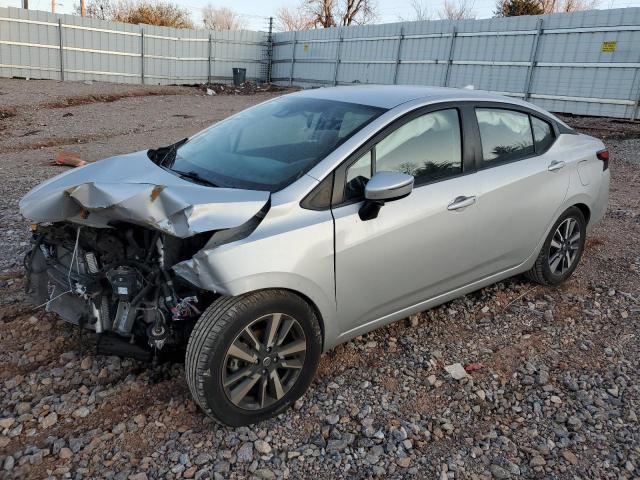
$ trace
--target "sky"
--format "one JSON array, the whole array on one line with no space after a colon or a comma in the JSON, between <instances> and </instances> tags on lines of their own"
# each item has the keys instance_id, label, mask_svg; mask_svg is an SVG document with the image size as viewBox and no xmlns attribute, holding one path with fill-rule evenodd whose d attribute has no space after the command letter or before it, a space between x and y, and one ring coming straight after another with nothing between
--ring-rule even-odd
<instances>
[{"instance_id":1,"label":"sky","mask_svg":"<svg viewBox=\"0 0 640 480\"><path fill-rule=\"evenodd\" d=\"M199 23L201 19L200 11L202 7L210 3L215 7L220 6L226 6L241 14L248 28L252 30L266 30L268 25L268 17L274 15L281 6L296 7L302 0L190 0L186 2L175 0L178 4L191 11L193 20ZM378 18L376 23L389 23L406 19L410 20L413 10L409 0L375 0L378 7ZM492 16L496 0L471 0L473 3L477 18L487 18ZM619 8L631 6L640 6L640 0L600 0L601 8ZM73 13L74 6L79 0L56 0L56 13ZM51 11L51 0L29 0L30 9ZM442 5L443 0L424 0L429 6L429 11L435 18ZM8 6L21 7L21 0L0 0L0 6Z\"/></svg>"}]
</instances>

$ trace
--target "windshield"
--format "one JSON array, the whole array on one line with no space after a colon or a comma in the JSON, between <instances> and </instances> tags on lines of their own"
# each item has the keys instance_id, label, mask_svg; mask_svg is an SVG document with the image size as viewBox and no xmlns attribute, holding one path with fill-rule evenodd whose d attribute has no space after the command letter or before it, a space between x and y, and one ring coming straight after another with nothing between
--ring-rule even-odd
<instances>
[{"instance_id":1,"label":"windshield","mask_svg":"<svg viewBox=\"0 0 640 480\"><path fill-rule=\"evenodd\" d=\"M285 96L247 110L225 121L219 123L199 133L177 148L171 170L189 173L192 178L200 178L215 186L269 191L275 192L295 181L360 129L385 111L379 108L356 104L292 96Z\"/></svg>"}]
</instances>

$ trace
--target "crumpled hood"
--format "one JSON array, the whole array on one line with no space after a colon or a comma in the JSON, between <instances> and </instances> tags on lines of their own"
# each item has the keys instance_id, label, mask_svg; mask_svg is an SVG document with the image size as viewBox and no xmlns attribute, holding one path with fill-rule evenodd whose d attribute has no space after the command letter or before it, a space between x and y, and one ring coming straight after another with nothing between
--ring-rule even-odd
<instances>
[{"instance_id":1,"label":"crumpled hood","mask_svg":"<svg viewBox=\"0 0 640 480\"><path fill-rule=\"evenodd\" d=\"M241 225L258 213L269 199L270 192L211 187L192 183L168 172L153 163L147 156L145 150L92 163L57 176L32 189L20 202L20 211L23 216L35 222L53 222L66 220L81 224L106 228L112 220L125 221L165 232L178 237L184 238L203 232L231 228Z\"/></svg>"}]
</instances>

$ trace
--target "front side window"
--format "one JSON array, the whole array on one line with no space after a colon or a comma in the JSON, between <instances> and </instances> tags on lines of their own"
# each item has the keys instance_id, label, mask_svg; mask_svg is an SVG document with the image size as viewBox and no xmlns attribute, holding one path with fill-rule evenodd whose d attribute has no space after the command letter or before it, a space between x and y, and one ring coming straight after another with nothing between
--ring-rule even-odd
<instances>
[{"instance_id":1,"label":"front side window","mask_svg":"<svg viewBox=\"0 0 640 480\"><path fill-rule=\"evenodd\" d=\"M286 96L257 106L213 126L195 135L177 149L174 161L170 166L172 170L194 174L220 187L251 189L275 192L295 181L364 126L383 113L384 109L357 104L294 96Z\"/></svg>"},{"instance_id":2,"label":"front side window","mask_svg":"<svg viewBox=\"0 0 640 480\"><path fill-rule=\"evenodd\" d=\"M368 181L371 177L372 165L372 152L368 151L347 169L346 176L346 181L344 197L344 201L361 198L364 194L364 189Z\"/></svg>"},{"instance_id":3,"label":"front side window","mask_svg":"<svg viewBox=\"0 0 640 480\"><path fill-rule=\"evenodd\" d=\"M476 108L476 115L479 127L484 161L490 164L519 159L534 154L534 145L531 127L528 114L504 109Z\"/></svg>"},{"instance_id":4,"label":"front side window","mask_svg":"<svg viewBox=\"0 0 640 480\"><path fill-rule=\"evenodd\" d=\"M412 120L400 127L376 145L375 150L375 171L397 171L415 176L415 185L423 184L462 173L462 156L460 122L457 109L447 109L426 114Z\"/></svg>"},{"instance_id":5,"label":"front side window","mask_svg":"<svg viewBox=\"0 0 640 480\"><path fill-rule=\"evenodd\" d=\"M412 175L415 179L415 186L462 173L462 154L460 120L457 109L448 109L425 114L411 120L393 131L366 153L348 167L346 173L344 201L363 199L365 185L373 173L381 171L396 171Z\"/></svg>"}]
</instances>

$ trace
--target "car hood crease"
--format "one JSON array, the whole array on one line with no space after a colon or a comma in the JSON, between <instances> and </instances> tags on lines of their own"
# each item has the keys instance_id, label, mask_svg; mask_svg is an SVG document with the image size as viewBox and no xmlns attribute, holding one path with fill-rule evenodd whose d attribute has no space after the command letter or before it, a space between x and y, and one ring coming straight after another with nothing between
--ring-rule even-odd
<instances>
[{"instance_id":1,"label":"car hood crease","mask_svg":"<svg viewBox=\"0 0 640 480\"><path fill-rule=\"evenodd\" d=\"M75 223L97 227L108 227L114 221L123 221L147 227L182 238L187 238L198 233L236 227L246 222L260 211L269 199L270 192L205 186L187 181L159 167L148 158L145 150L99 161L57 176L32 189L20 202L20 211L23 216L35 222L71 221Z\"/></svg>"}]
</instances>

